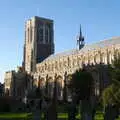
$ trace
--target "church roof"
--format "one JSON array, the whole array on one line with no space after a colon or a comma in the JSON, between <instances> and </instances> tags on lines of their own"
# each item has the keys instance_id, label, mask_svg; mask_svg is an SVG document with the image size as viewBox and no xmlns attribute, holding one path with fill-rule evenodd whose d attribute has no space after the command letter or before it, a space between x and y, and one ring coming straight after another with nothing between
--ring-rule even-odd
<instances>
[{"instance_id":1,"label":"church roof","mask_svg":"<svg viewBox=\"0 0 120 120\"><path fill-rule=\"evenodd\" d=\"M79 52L83 53L81 52L87 52L89 50L93 50L101 48L108 47L113 45L120 44L120 37L115 37L110 39L99 41L99 42L88 45L86 45L81 49L79 50L75 49L69 50L59 53L54 54L49 56L49 57L45 59L45 61L48 60L55 59L59 57L66 56L74 54L77 54L78 52L81 53Z\"/></svg>"}]
</instances>

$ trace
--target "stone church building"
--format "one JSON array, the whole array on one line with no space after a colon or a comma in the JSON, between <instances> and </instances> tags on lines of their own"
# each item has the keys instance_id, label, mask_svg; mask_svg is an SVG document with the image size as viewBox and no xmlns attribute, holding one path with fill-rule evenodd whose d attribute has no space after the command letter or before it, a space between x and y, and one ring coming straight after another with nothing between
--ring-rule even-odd
<instances>
[{"instance_id":1,"label":"stone church building","mask_svg":"<svg viewBox=\"0 0 120 120\"><path fill-rule=\"evenodd\" d=\"M107 67L107 65L112 63L112 60L114 60L114 57L119 55L120 53L120 37L117 37L106 40L100 41L100 42L89 45L85 45L84 38L82 35L81 29L80 28L80 33L77 41L78 47L78 49L76 49L70 50L55 54L54 51L55 47L54 42L54 24L53 20L48 19L35 16L27 21L25 24L25 33L24 54L24 58L21 73L23 76L27 75L31 76L27 81L28 83L25 88L23 83L26 81L26 77L14 79L13 76L17 74L18 77L19 75L18 71L17 73L12 71L6 72L5 77L5 91L11 91L9 90L13 88L10 85L12 81L15 81L15 86L21 86L19 88L19 92L20 91L22 95L20 96L24 96L26 90L31 89L33 89L36 85L36 87L40 87L43 91L44 92L46 81L48 81L49 97L52 97L53 94L54 82L56 78L58 83L57 87L58 97L59 99L63 99L63 92L65 80L69 82L72 73L73 73L78 69L84 67L90 72L92 73L94 80L94 94L99 96L100 94L101 96L101 92L109 83L109 73ZM16 87L15 88L14 92L18 91L17 90ZM18 84L18 81L21 81L21 84ZM68 90L67 94L70 95L69 90ZM13 95L13 93L12 93L8 95ZM21 92L22 89L23 92ZM24 92L23 90L24 87ZM17 92L16 95L17 97Z\"/></svg>"}]
</instances>

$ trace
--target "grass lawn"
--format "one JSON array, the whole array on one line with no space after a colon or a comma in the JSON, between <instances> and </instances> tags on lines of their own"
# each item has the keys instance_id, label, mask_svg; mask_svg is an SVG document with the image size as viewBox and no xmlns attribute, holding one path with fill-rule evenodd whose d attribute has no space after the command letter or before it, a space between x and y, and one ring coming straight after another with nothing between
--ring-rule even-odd
<instances>
[{"instance_id":1,"label":"grass lawn","mask_svg":"<svg viewBox=\"0 0 120 120\"><path fill-rule=\"evenodd\" d=\"M62 120L66 120L68 116L67 113L59 113L58 116L59 119ZM105 120L103 118L103 114L101 113L97 113L95 117L95 120ZM79 120L80 120L80 116L79 114L75 117ZM120 120L120 115L118 119L115 120Z\"/></svg>"},{"instance_id":2,"label":"grass lawn","mask_svg":"<svg viewBox=\"0 0 120 120\"><path fill-rule=\"evenodd\" d=\"M15 119L20 120L31 120L32 116L32 114L30 113L0 113L0 120L9 120L7 119L12 120L17 120ZM67 113L58 113L58 120L66 120L68 117ZM96 114L95 119L96 120L103 120L103 114L99 112L99 113ZM80 120L80 115L78 115L76 116L77 120ZM120 116L119 119L116 120L120 120Z\"/></svg>"},{"instance_id":3,"label":"grass lawn","mask_svg":"<svg viewBox=\"0 0 120 120\"><path fill-rule=\"evenodd\" d=\"M31 113L0 113L0 119L23 119L28 118L29 115L31 115Z\"/></svg>"}]
</instances>

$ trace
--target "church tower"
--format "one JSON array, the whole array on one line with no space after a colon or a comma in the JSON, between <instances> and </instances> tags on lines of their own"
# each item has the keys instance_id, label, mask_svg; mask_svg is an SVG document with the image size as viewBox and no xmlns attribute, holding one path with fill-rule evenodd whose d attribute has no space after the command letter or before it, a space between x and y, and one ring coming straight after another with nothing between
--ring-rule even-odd
<instances>
[{"instance_id":1,"label":"church tower","mask_svg":"<svg viewBox=\"0 0 120 120\"><path fill-rule=\"evenodd\" d=\"M80 26L80 30L79 34L77 38L77 46L78 50L79 50L84 47L85 43L84 41L84 37L82 36L81 25Z\"/></svg>"},{"instance_id":2,"label":"church tower","mask_svg":"<svg viewBox=\"0 0 120 120\"><path fill-rule=\"evenodd\" d=\"M25 38L24 51L24 55L23 66L26 72L27 71L28 73L32 72L35 72L36 64L41 62L50 55L54 53L54 33L53 24L53 20L48 19L35 16L35 17L32 18L26 21L25 28Z\"/></svg>"}]
</instances>

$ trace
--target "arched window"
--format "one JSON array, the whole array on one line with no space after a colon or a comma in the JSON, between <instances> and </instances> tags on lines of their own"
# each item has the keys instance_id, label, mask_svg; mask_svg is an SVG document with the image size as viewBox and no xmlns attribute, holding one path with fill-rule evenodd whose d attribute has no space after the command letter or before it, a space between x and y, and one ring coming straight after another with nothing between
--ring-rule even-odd
<instances>
[{"instance_id":1,"label":"arched window","mask_svg":"<svg viewBox=\"0 0 120 120\"><path fill-rule=\"evenodd\" d=\"M100 62L100 54L98 52L96 55L96 63L99 64Z\"/></svg>"},{"instance_id":2,"label":"arched window","mask_svg":"<svg viewBox=\"0 0 120 120\"><path fill-rule=\"evenodd\" d=\"M52 77L51 77L49 78L48 79L48 95L51 99L53 96L54 84Z\"/></svg>"},{"instance_id":3,"label":"arched window","mask_svg":"<svg viewBox=\"0 0 120 120\"><path fill-rule=\"evenodd\" d=\"M50 36L49 24L45 26L45 42L48 43L49 43L49 37L50 39L49 35Z\"/></svg>"},{"instance_id":4,"label":"arched window","mask_svg":"<svg viewBox=\"0 0 120 120\"><path fill-rule=\"evenodd\" d=\"M107 64L107 54L105 53L104 52L103 59L104 64Z\"/></svg>"},{"instance_id":5,"label":"arched window","mask_svg":"<svg viewBox=\"0 0 120 120\"><path fill-rule=\"evenodd\" d=\"M57 91L58 99L60 100L62 97L62 82L63 78L60 76L58 76L57 81Z\"/></svg>"},{"instance_id":6,"label":"arched window","mask_svg":"<svg viewBox=\"0 0 120 120\"><path fill-rule=\"evenodd\" d=\"M100 63L103 63L103 53L101 51L100 56Z\"/></svg>"},{"instance_id":7,"label":"arched window","mask_svg":"<svg viewBox=\"0 0 120 120\"><path fill-rule=\"evenodd\" d=\"M70 58L68 56L67 60L69 68L70 66Z\"/></svg>"}]
</instances>

